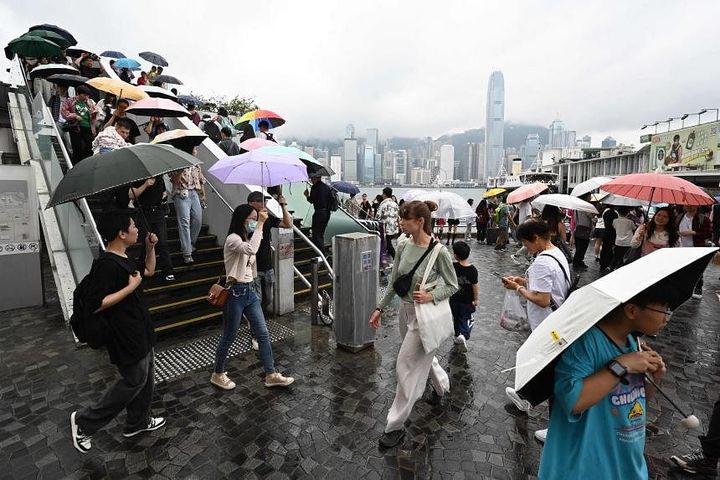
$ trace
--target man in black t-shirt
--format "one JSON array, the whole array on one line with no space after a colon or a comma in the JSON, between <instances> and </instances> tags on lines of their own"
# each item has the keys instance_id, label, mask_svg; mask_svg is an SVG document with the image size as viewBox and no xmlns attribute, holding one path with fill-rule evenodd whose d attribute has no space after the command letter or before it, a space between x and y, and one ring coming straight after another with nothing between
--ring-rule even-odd
<instances>
[{"instance_id":1,"label":"man in black t-shirt","mask_svg":"<svg viewBox=\"0 0 720 480\"><path fill-rule=\"evenodd\" d=\"M314 212L312 218L311 235L311 240L321 252L324 252L324 234L331 215L330 206L331 197L332 193L329 186L323 182L320 175L311 175L312 186L310 190L305 189L304 194L309 202L313 204Z\"/></svg>"},{"instance_id":2,"label":"man in black t-shirt","mask_svg":"<svg viewBox=\"0 0 720 480\"><path fill-rule=\"evenodd\" d=\"M123 436L129 438L143 432L156 430L164 426L165 418L151 416L150 410L154 387L154 350L155 338L149 312L142 295L141 283L143 278L154 275L155 263L154 249L158 238L153 234L148 234L145 239L146 248L145 267L138 269L135 261L127 257L126 250L138 240L138 230L129 214L113 212L105 215L97 226L107 244L106 249L94 263L91 271L93 290L85 300L91 312L103 311L109 327L106 340L106 346L111 362L115 364L121 376L96 404L73 412L70 417L73 446L82 453L90 452L92 435L115 418L123 410L128 411Z\"/></svg>"},{"instance_id":3,"label":"man in black t-shirt","mask_svg":"<svg viewBox=\"0 0 720 480\"><path fill-rule=\"evenodd\" d=\"M470 253L470 249L467 243L463 241L457 241L452 246L455 258L454 267L458 281L459 289L450 299L450 305L452 313L455 332L455 343L462 352L467 352L467 341L470 337L473 324L472 315L475 311L476 307L479 303L479 294L478 273L476 268L467 261Z\"/></svg>"},{"instance_id":4,"label":"man in black t-shirt","mask_svg":"<svg viewBox=\"0 0 720 480\"><path fill-rule=\"evenodd\" d=\"M282 219L270 215L265 222L263 228L263 237L256 255L256 264L257 270L256 287L261 298L261 306L266 319L268 316L268 311L272 308L273 300L273 288L275 280L271 248L271 233L273 228L291 228L293 223L291 215L287 209L287 204L285 198L279 193L277 200L281 206L283 215ZM247 203L257 211L259 211L265 208L265 198L262 192L258 191L252 191L247 198Z\"/></svg>"},{"instance_id":5,"label":"man in black t-shirt","mask_svg":"<svg viewBox=\"0 0 720 480\"><path fill-rule=\"evenodd\" d=\"M159 238L155 249L159 258L159 267L166 281L175 281L172 263L167 243L167 223L166 219L169 209L167 202L167 193L163 175L134 183L128 191L128 198L133 201L136 208L141 209L144 217L139 217L138 227L139 231L139 238L144 238L149 230ZM143 244L140 258L144 258L147 254ZM147 220L147 226L143 219Z\"/></svg>"}]
</instances>

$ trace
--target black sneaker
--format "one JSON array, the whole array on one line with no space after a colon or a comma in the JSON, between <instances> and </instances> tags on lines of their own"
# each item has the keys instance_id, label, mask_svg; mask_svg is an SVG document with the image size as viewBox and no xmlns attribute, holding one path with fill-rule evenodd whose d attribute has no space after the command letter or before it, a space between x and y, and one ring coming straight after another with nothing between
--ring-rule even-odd
<instances>
[{"instance_id":1,"label":"black sneaker","mask_svg":"<svg viewBox=\"0 0 720 480\"><path fill-rule=\"evenodd\" d=\"M74 411L70 417L71 429L71 433L74 447L81 453L85 454L90 451L92 446L91 441L91 436L83 434L78 426L75 421L77 411Z\"/></svg>"},{"instance_id":2,"label":"black sneaker","mask_svg":"<svg viewBox=\"0 0 720 480\"><path fill-rule=\"evenodd\" d=\"M380 437L379 441L379 445L384 448L390 448L394 447L399 444L402 440L405 434L405 430L403 429L385 433Z\"/></svg>"},{"instance_id":3,"label":"black sneaker","mask_svg":"<svg viewBox=\"0 0 720 480\"><path fill-rule=\"evenodd\" d=\"M680 468L686 472L695 474L695 473L715 475L717 472L718 458L706 457L701 449L686 455L680 456L671 456L671 460Z\"/></svg>"},{"instance_id":4,"label":"black sneaker","mask_svg":"<svg viewBox=\"0 0 720 480\"><path fill-rule=\"evenodd\" d=\"M148 425L146 428L142 428L134 431L124 431L122 435L127 438L132 437L140 433L145 432L153 431L163 427L167 421L162 417L151 417Z\"/></svg>"}]
</instances>

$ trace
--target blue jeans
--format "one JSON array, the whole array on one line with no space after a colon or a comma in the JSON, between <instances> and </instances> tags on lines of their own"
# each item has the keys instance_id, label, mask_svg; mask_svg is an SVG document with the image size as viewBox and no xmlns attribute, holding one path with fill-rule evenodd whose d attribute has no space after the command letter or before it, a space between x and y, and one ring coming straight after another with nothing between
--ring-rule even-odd
<instances>
[{"instance_id":1,"label":"blue jeans","mask_svg":"<svg viewBox=\"0 0 720 480\"><path fill-rule=\"evenodd\" d=\"M472 319L472 315L476 310L473 304L458 303L450 302L451 310L453 318L455 336L462 335L467 339L469 339L474 322Z\"/></svg>"},{"instance_id":2,"label":"blue jeans","mask_svg":"<svg viewBox=\"0 0 720 480\"><path fill-rule=\"evenodd\" d=\"M223 320L223 332L218 344L216 354L214 372L219 374L225 372L225 365L229 349L236 337L243 314L248 318L253 336L258 342L261 360L266 374L271 374L275 372L272 349L266 323L262 311L259 299L255 291L255 283L236 283L230 289L227 302L224 307Z\"/></svg>"},{"instance_id":3,"label":"blue jeans","mask_svg":"<svg viewBox=\"0 0 720 480\"><path fill-rule=\"evenodd\" d=\"M177 218L179 238L183 255L188 258L192 253L192 248L198 239L202 224L202 208L197 190L187 190L187 195L178 194L174 195L173 199Z\"/></svg>"}]
</instances>

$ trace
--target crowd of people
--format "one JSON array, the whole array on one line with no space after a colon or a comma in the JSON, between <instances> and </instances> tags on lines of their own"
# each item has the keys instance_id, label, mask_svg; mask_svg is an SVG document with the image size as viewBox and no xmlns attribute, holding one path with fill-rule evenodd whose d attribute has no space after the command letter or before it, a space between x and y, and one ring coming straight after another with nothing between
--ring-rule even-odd
<instances>
[{"instance_id":1,"label":"crowd of people","mask_svg":"<svg viewBox=\"0 0 720 480\"><path fill-rule=\"evenodd\" d=\"M720 239L720 219L697 207L662 206L653 210L598 204L599 215L547 206L537 212L528 201L511 206L502 196L480 200L459 235L460 219L432 217L438 205L428 201L398 201L389 186L371 201L366 194L347 200L345 209L362 220L376 220L381 231L381 252L385 264L392 267L386 293L368 319L371 326L379 329L384 312L397 296L400 300L398 317L401 339L396 365L397 387L379 446L390 449L403 441L406 422L430 378L430 402L440 406L451 387L449 377L436 358L437 350L425 350L415 305L449 301L457 350L466 352L473 327L473 314L480 301L479 270L470 262L470 241L473 225L477 244L492 244L497 252L505 252L514 238L518 248L511 258L528 266L525 276L502 276L502 286L524 299L529 330L534 330L566 301L573 285L573 271L587 270L586 253L592 241L594 258L603 274L663 248L704 246ZM105 202L110 209L97 224L107 248L92 266L93 292L86 301L91 312L106 315L110 327L105 347L120 376L97 403L70 413L72 442L82 454L92 449L92 436L126 409L125 438L164 427L166 420L151 413L154 384L154 335L149 310L142 297L142 281L160 271L166 282L175 280L167 244L168 200L175 204L183 262L191 265L202 222L206 180L199 166L117 188ZM630 432L638 425L629 421L646 414L645 400L653 394L643 375L660 380L667 370L663 357L631 334L656 335L667 322L672 292L663 287L641 293L601 320L562 356L557 367L548 428L535 431L535 438L546 443L540 464L539 478L647 478L643 434ZM289 387L295 380L276 370L266 321L272 302L274 275L270 242L273 228L291 226L293 220L280 188L268 192L281 204L282 217L269 216L263 192L251 192L246 202L234 209L223 248L228 300L223 312L223 326L209 383L225 391L237 387L226 371L227 357L243 317L248 319L264 372L264 387ZM110 93L95 102L91 88L80 84L72 94L66 86L55 85L48 96L48 106L67 140L73 163L135 143L144 131L150 141L169 129L161 117L151 117L142 130L125 112L131 103ZM192 120L229 156L243 153L232 137L274 139L266 121L237 133L226 109L201 117L192 104L187 106ZM311 228L313 244L325 251L325 230L337 200L331 187L314 174L304 195L314 208ZM720 451L720 400L715 406L709 432L702 439L702 451L672 459L686 471L707 472L716 469ZM644 388L639 411L626 412L636 404L614 407L604 400L610 395L631 394ZM99 74L91 56L83 55L75 61L82 74L91 77ZM137 85L155 85L164 69L154 66L137 78ZM509 386L505 394L522 411L530 410L530 403ZM138 241L143 246L139 262L128 256L128 249ZM133 80L132 72L125 67L116 72L127 83ZM138 224L127 210L130 205L141 213ZM702 297L702 278L692 295ZM614 428L626 429L624 438L617 437Z\"/></svg>"}]
</instances>

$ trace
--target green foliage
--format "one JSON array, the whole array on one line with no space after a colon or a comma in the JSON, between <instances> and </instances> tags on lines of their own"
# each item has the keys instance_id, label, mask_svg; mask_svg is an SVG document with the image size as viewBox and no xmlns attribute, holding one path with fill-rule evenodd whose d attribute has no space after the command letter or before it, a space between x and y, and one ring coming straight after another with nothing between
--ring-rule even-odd
<instances>
[{"instance_id":1,"label":"green foliage","mask_svg":"<svg viewBox=\"0 0 720 480\"><path fill-rule=\"evenodd\" d=\"M220 107L224 107L230 115L237 116L241 116L250 111L258 109L254 97L245 97L238 95L231 98L227 96L223 95L206 96L201 94L191 93L191 95L202 101L202 107L205 109L215 110Z\"/></svg>"}]
</instances>

